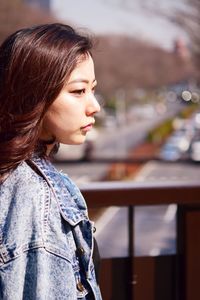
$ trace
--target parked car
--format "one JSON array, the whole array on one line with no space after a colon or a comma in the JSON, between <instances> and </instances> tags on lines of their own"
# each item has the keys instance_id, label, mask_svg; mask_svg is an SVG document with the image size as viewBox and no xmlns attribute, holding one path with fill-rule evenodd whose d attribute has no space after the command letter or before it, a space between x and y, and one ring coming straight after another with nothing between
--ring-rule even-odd
<instances>
[{"instance_id":1,"label":"parked car","mask_svg":"<svg viewBox=\"0 0 200 300\"><path fill-rule=\"evenodd\" d=\"M161 149L160 153L159 154L159 158L163 160L170 161L176 161L182 158L187 152L189 150L191 139L190 137L181 131L176 131L168 138L166 142Z\"/></svg>"},{"instance_id":2,"label":"parked car","mask_svg":"<svg viewBox=\"0 0 200 300\"><path fill-rule=\"evenodd\" d=\"M198 162L200 162L200 140L195 140L197 141L193 141L191 144L189 154L191 160Z\"/></svg>"},{"instance_id":3,"label":"parked car","mask_svg":"<svg viewBox=\"0 0 200 300\"><path fill-rule=\"evenodd\" d=\"M198 130L195 135L191 142L190 147L188 153L189 151L189 158L193 161L200 162L200 131Z\"/></svg>"},{"instance_id":4,"label":"parked car","mask_svg":"<svg viewBox=\"0 0 200 300\"><path fill-rule=\"evenodd\" d=\"M159 154L159 158L166 161L176 161L181 158L182 154L180 151L181 150L177 147L178 146L172 143L166 143L162 148Z\"/></svg>"}]
</instances>

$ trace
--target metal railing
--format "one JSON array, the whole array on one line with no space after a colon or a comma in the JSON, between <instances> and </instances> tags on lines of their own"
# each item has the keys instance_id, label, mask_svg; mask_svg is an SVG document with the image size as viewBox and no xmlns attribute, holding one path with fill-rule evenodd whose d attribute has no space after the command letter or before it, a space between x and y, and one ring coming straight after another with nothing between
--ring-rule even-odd
<instances>
[{"instance_id":1,"label":"metal railing","mask_svg":"<svg viewBox=\"0 0 200 300\"><path fill-rule=\"evenodd\" d=\"M129 257L120 261L112 261L103 262L104 270L102 270L103 275L101 280L103 289L104 300L134 300L141 300L146 299L151 300L193 300L200 299L200 292L198 279L200 271L200 260L199 256L200 250L200 181L186 184L174 182L160 183L145 183L123 182L106 182L92 183L82 186L81 190L85 198L89 208L97 208L115 206L128 206L128 217ZM161 259L161 263L157 258L141 258L139 262L134 256L134 206L159 205L165 204L177 204L178 208L177 213L177 252L175 256L170 259L169 257ZM115 292L116 284L112 282L108 283L104 273L110 268L112 274L116 269L119 273L122 266L125 276L121 279L124 286L124 290L123 294ZM152 280L151 273L153 277L158 270L156 268L158 265L162 267L167 265L168 276L159 270L163 277L162 285L164 284L166 291L160 291L160 275L159 275ZM143 281L137 284L138 273L142 274ZM153 287L148 285L151 280ZM144 274L149 272L149 277ZM147 269L146 266L154 266ZM109 281L113 281L112 275ZM155 280L159 281L157 285Z\"/></svg>"}]
</instances>

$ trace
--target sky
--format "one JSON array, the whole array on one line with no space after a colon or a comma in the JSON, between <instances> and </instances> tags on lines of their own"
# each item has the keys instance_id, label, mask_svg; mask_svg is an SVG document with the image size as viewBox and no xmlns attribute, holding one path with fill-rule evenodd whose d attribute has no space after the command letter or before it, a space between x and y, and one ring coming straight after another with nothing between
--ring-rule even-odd
<instances>
[{"instance_id":1,"label":"sky","mask_svg":"<svg viewBox=\"0 0 200 300\"><path fill-rule=\"evenodd\" d=\"M145 40L152 42L166 49L172 49L174 41L178 36L185 39L187 38L182 30L171 23L165 18L158 15L151 11L160 6L165 11L171 12L176 7L181 7L184 0L103 0L51 0L51 8L56 17L60 19L64 22L69 22L75 26L81 28L85 28L95 34L107 34L111 33L120 34L126 34ZM144 7L152 8L152 10L146 8Z\"/></svg>"}]
</instances>

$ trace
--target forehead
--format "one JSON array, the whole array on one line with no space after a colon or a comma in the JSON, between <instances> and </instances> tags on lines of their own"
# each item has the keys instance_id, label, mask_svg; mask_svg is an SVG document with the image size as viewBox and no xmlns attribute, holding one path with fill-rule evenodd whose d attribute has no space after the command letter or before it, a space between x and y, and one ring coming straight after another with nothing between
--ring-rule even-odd
<instances>
[{"instance_id":1,"label":"forehead","mask_svg":"<svg viewBox=\"0 0 200 300\"><path fill-rule=\"evenodd\" d=\"M81 77L82 78L93 80L95 77L94 67L94 63L92 58L91 55L87 55L87 56L82 57L80 61L79 61L74 69L71 73L68 80L68 84L71 81L76 80L76 79Z\"/></svg>"}]
</instances>

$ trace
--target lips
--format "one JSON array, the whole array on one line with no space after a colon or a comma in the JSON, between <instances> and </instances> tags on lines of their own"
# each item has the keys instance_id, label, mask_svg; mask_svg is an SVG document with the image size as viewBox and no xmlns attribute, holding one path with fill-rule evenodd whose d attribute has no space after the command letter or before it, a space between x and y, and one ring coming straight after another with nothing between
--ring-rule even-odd
<instances>
[{"instance_id":1,"label":"lips","mask_svg":"<svg viewBox=\"0 0 200 300\"><path fill-rule=\"evenodd\" d=\"M91 130L94 124L95 123L90 123L85 126L81 127L81 130L86 131L87 131Z\"/></svg>"}]
</instances>

